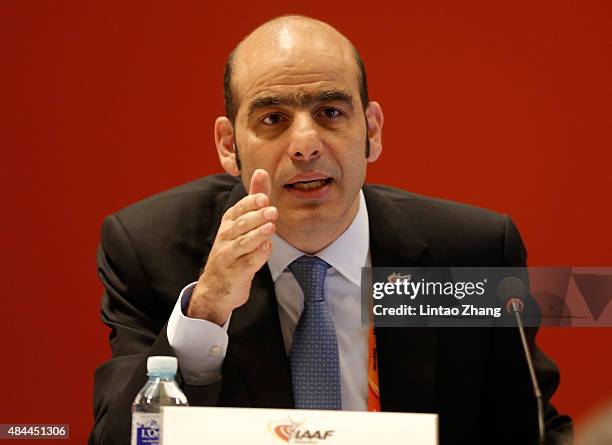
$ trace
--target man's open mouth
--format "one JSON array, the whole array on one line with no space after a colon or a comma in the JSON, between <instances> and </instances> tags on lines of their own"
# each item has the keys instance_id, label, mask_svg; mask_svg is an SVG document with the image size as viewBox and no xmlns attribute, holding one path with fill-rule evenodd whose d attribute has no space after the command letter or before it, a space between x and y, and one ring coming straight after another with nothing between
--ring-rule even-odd
<instances>
[{"instance_id":1,"label":"man's open mouth","mask_svg":"<svg viewBox=\"0 0 612 445\"><path fill-rule=\"evenodd\" d=\"M307 191L312 190L326 186L332 182L332 178L327 178L325 179L314 180L306 181L300 181L286 185L286 187L295 189L300 190Z\"/></svg>"}]
</instances>

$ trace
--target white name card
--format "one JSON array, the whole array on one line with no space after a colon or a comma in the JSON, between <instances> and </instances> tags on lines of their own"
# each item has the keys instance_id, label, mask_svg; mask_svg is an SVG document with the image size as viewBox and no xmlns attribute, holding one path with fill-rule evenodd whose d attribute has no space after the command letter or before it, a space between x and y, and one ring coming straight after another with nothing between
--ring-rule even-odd
<instances>
[{"instance_id":1,"label":"white name card","mask_svg":"<svg viewBox=\"0 0 612 445\"><path fill-rule=\"evenodd\" d=\"M280 445L284 443L294 444L341 445L345 444L358 445L402 444L419 445L438 445L438 415L432 414L307 410L201 407L167 407L163 409L162 438L162 445L205 445L209 444Z\"/></svg>"}]
</instances>

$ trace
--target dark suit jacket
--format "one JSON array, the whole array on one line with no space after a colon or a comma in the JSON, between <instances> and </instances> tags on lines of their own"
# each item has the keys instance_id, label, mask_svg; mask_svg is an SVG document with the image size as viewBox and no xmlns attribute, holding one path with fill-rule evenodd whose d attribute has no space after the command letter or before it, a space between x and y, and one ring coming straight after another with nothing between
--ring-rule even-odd
<instances>
[{"instance_id":1,"label":"dark suit jacket","mask_svg":"<svg viewBox=\"0 0 612 445\"><path fill-rule=\"evenodd\" d=\"M214 240L223 213L246 194L241 183L225 174L204 178L137 203L105 219L97 268L105 289L102 304L102 320L112 329L110 337L113 358L96 369L94 397L95 424L89 444L120 445L130 443L130 404L146 380L146 358L151 355L175 355L167 340L166 324L181 289L198 278ZM509 328L415 328L377 328L381 404L383 411L432 412L440 414L440 444L525 444L534 439L537 431L536 405L517 330ZM520 236L510 219L486 210L425 197L382 186L364 186L370 225L370 252L373 266L523 266L527 257ZM255 275L248 303L234 311L229 328L229 345L222 371L222 381L211 386L188 386L177 377L191 405L293 408L289 363L284 349L273 283L266 265ZM533 355L546 403L547 426L551 440L559 431L571 429L569 417L559 416L548 402L559 383L559 375L555 365L536 348ZM528 329L529 341L534 349L536 329Z\"/></svg>"}]
</instances>

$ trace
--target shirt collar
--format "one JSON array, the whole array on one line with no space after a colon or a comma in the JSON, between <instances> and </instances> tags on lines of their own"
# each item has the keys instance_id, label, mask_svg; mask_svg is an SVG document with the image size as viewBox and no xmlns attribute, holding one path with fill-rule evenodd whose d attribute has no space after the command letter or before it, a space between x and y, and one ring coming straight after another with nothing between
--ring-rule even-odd
<instances>
[{"instance_id":1,"label":"shirt collar","mask_svg":"<svg viewBox=\"0 0 612 445\"><path fill-rule=\"evenodd\" d=\"M339 273L356 286L360 286L361 278L361 268L367 265L369 246L369 222L365 199L362 191L359 191L359 208L350 226L335 240L328 246L315 255L327 262ZM274 282L290 264L305 253L297 249L275 234L272 238L272 251L267 262Z\"/></svg>"}]
</instances>

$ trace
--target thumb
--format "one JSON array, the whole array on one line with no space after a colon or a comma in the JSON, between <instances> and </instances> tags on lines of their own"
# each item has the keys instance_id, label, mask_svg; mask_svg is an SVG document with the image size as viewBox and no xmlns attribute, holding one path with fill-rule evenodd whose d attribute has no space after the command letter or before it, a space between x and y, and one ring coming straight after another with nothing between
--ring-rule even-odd
<instances>
[{"instance_id":1,"label":"thumb","mask_svg":"<svg viewBox=\"0 0 612 445\"><path fill-rule=\"evenodd\" d=\"M252 178L250 183L249 194L253 194L262 193L269 196L271 192L271 181L269 175L265 170L261 169L257 169L253 174Z\"/></svg>"}]
</instances>

